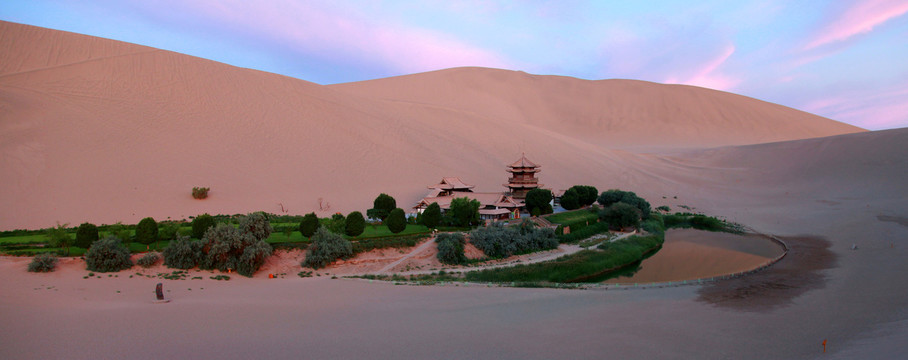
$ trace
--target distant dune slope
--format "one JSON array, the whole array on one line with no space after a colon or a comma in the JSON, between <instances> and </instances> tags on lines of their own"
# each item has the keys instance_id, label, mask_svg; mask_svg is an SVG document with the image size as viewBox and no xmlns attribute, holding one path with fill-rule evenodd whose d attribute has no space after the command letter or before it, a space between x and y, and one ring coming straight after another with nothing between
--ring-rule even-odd
<instances>
[{"instance_id":1,"label":"distant dune slope","mask_svg":"<svg viewBox=\"0 0 908 360\"><path fill-rule=\"evenodd\" d=\"M611 148L632 143L642 147L737 144L828 135L862 130L801 112L731 94L684 86L668 86L623 80L595 82L556 77L543 77L490 69L458 69L362 83L327 86L136 45L0 21L0 189L0 229L45 227L59 222L134 223L144 216L182 218L204 213L280 212L281 206L296 214L315 210L325 214L367 209L380 191L396 196L401 207L408 208L441 176L458 176L481 191L499 191L507 176L504 166L517 158L521 152L542 165L541 181L555 190L580 183L661 194L685 182L698 181L698 172L681 170L671 178L659 170L663 160ZM189 197L192 186L211 186L211 198L200 202Z\"/></svg>"},{"instance_id":2,"label":"distant dune slope","mask_svg":"<svg viewBox=\"0 0 908 360\"><path fill-rule=\"evenodd\" d=\"M790 108L730 93L686 85L667 85L635 80L604 80L592 81L560 76L531 75L523 72L483 68L456 68L432 72L329 86L336 89L361 96L388 101L436 106L471 113L506 123L531 125L607 147L644 148L680 146L693 147L750 144L827 136L865 131L860 128Z\"/></svg>"}]
</instances>

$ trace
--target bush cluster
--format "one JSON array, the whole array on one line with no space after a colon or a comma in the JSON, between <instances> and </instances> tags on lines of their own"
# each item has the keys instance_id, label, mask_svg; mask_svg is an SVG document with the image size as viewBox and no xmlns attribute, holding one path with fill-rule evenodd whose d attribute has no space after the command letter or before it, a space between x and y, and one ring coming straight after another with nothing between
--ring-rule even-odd
<instances>
[{"instance_id":1,"label":"bush cluster","mask_svg":"<svg viewBox=\"0 0 908 360\"><path fill-rule=\"evenodd\" d=\"M164 251L164 257L165 265L172 268L188 269L197 265L202 269L207 269L225 271L232 269L244 276L251 277L264 263L268 256L272 254L273 248L264 240L272 233L273 229L265 213L252 213L240 218L238 228L222 223L207 230L200 241L191 241L187 238L179 235L168 246Z\"/></svg>"},{"instance_id":2,"label":"bush cluster","mask_svg":"<svg viewBox=\"0 0 908 360\"><path fill-rule=\"evenodd\" d=\"M143 256L136 261L138 265L144 268L148 268L155 265L158 261L160 259L160 255L157 253L151 252L153 253L148 253Z\"/></svg>"},{"instance_id":3,"label":"bush cluster","mask_svg":"<svg viewBox=\"0 0 908 360\"><path fill-rule=\"evenodd\" d=\"M572 227L571 233L558 236L561 243L572 243L577 242L595 235L605 233L609 231L609 224L606 222L597 222L579 229L575 231Z\"/></svg>"},{"instance_id":4,"label":"bush cluster","mask_svg":"<svg viewBox=\"0 0 908 360\"><path fill-rule=\"evenodd\" d=\"M617 202L600 211L599 216L601 220L610 224L613 229L621 229L633 227L639 227L641 215L641 213L639 209L629 204L622 202Z\"/></svg>"},{"instance_id":5,"label":"bush cluster","mask_svg":"<svg viewBox=\"0 0 908 360\"><path fill-rule=\"evenodd\" d=\"M501 258L517 254L523 254L537 251L557 248L559 243L553 230L548 228L542 229L535 228L532 222L524 220L517 229L506 227L499 223L494 223L490 226L476 229L470 233L470 242L488 256L494 258Z\"/></svg>"},{"instance_id":6,"label":"bush cluster","mask_svg":"<svg viewBox=\"0 0 908 360\"><path fill-rule=\"evenodd\" d=\"M301 264L302 266L317 269L324 267L340 258L348 258L353 255L352 244L338 234L332 233L323 228L319 228L312 237L312 242L307 251L305 259Z\"/></svg>"},{"instance_id":7,"label":"bush cluster","mask_svg":"<svg viewBox=\"0 0 908 360\"><path fill-rule=\"evenodd\" d=\"M93 243L85 254L85 260L88 270L102 272L114 272L127 269L133 266L130 256L130 251L122 242L119 238L112 236L108 236Z\"/></svg>"},{"instance_id":8,"label":"bush cluster","mask_svg":"<svg viewBox=\"0 0 908 360\"><path fill-rule=\"evenodd\" d=\"M208 197L208 193L210 189L211 188L205 187L193 187L192 192L192 197L195 199L204 199Z\"/></svg>"},{"instance_id":9,"label":"bush cluster","mask_svg":"<svg viewBox=\"0 0 908 360\"><path fill-rule=\"evenodd\" d=\"M201 242L197 240L192 240L187 236L177 235L163 251L164 265L170 268L183 269L191 269L198 265L199 260L201 253Z\"/></svg>"},{"instance_id":10,"label":"bush cluster","mask_svg":"<svg viewBox=\"0 0 908 360\"><path fill-rule=\"evenodd\" d=\"M50 253L42 253L35 256L29 264L28 269L29 272L51 272L55 270L58 261L57 257Z\"/></svg>"},{"instance_id":11,"label":"bush cluster","mask_svg":"<svg viewBox=\"0 0 908 360\"><path fill-rule=\"evenodd\" d=\"M435 240L438 250L437 257L439 261L445 264L456 265L466 263L467 260L464 249L465 244L465 240L463 235L459 233L442 233L437 236Z\"/></svg>"}]
</instances>

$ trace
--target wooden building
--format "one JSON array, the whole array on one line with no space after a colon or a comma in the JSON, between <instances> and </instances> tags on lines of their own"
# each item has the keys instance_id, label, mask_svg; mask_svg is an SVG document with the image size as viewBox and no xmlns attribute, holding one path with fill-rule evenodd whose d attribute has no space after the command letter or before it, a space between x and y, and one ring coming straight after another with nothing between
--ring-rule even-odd
<instances>
[{"instance_id":1,"label":"wooden building","mask_svg":"<svg viewBox=\"0 0 908 360\"><path fill-rule=\"evenodd\" d=\"M540 166L530 161L522 154L521 158L509 165L507 171L511 174L508 183L503 185L509 189L509 193L514 199L526 199L526 193L533 189L543 186L543 184L538 183L538 179L534 176L540 171Z\"/></svg>"}]
</instances>

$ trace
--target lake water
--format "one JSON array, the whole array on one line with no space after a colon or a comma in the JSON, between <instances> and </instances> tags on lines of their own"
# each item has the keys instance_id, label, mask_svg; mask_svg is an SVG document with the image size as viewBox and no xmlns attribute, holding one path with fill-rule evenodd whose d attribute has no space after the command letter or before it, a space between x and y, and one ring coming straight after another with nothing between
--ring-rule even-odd
<instances>
[{"instance_id":1,"label":"lake water","mask_svg":"<svg viewBox=\"0 0 908 360\"><path fill-rule=\"evenodd\" d=\"M595 282L614 283L642 283L690 280L728 274L753 269L782 254L784 250L780 246L764 236L750 234L744 235L688 229L671 229L666 232L665 243L659 251L644 260L637 266L604 276Z\"/></svg>"}]
</instances>

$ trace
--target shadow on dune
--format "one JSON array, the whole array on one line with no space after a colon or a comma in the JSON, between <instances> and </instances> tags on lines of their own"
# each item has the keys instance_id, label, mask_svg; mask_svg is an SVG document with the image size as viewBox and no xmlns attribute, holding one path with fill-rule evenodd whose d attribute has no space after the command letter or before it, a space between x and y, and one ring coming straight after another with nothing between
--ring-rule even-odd
<instances>
[{"instance_id":1,"label":"shadow on dune","mask_svg":"<svg viewBox=\"0 0 908 360\"><path fill-rule=\"evenodd\" d=\"M708 303L718 307L737 310L763 312L773 310L791 304L793 299L815 289L822 289L825 285L826 279L821 271L836 266L836 254L829 250L830 244L825 238L811 236L779 237L788 244L791 250L785 258L770 268L752 275L703 286L699 291L698 301Z\"/></svg>"}]
</instances>

